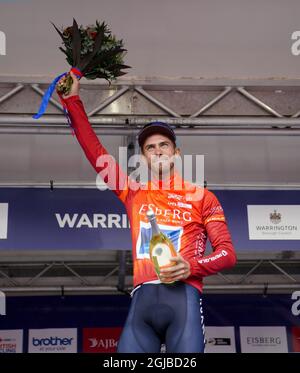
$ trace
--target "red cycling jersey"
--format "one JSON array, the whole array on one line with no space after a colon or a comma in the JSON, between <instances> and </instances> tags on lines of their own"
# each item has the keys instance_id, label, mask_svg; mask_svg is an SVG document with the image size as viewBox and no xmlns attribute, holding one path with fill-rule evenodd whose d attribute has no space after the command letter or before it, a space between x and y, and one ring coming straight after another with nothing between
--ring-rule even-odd
<instances>
[{"instance_id":1,"label":"red cycling jersey","mask_svg":"<svg viewBox=\"0 0 300 373\"><path fill-rule=\"evenodd\" d=\"M160 182L150 181L145 187L130 180L127 175L123 173L116 161L111 157L109 162L99 162L100 156L110 157L96 135L90 124L79 96L72 96L64 100L78 141L93 167L103 178L110 188L124 204L130 221L132 244L132 251L134 267L134 286L150 281L157 280L157 276L149 256L149 241L151 237L151 228L146 216L148 208L153 209L160 229L171 239L177 252L190 263L191 275L184 281L202 291L203 283L203 277L214 274L224 269L234 266L236 262L236 256L226 222L223 210L216 196L210 191L185 182L175 173L168 182L167 190ZM208 237L214 250L212 254L204 256L207 238Z\"/></svg>"}]
</instances>

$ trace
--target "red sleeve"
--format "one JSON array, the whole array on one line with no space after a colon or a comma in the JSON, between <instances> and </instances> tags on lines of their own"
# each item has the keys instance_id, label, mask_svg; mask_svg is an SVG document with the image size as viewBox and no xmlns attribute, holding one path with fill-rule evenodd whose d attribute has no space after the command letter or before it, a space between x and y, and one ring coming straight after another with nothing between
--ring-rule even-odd
<instances>
[{"instance_id":1,"label":"red sleeve","mask_svg":"<svg viewBox=\"0 0 300 373\"><path fill-rule=\"evenodd\" d=\"M233 267L236 263L237 259L225 218L223 209L215 195L211 192L207 191L204 198L203 209L203 222L205 226L207 234L213 249L213 253L210 254L201 258L195 257L190 261L191 267L191 276L196 277L201 277L215 274L225 269Z\"/></svg>"},{"instance_id":2,"label":"red sleeve","mask_svg":"<svg viewBox=\"0 0 300 373\"><path fill-rule=\"evenodd\" d=\"M102 145L89 122L82 102L79 96L72 96L64 100L72 123L76 137L86 156L95 170L112 191L116 193L119 198L124 202L127 190L127 175L123 173L115 159L107 151L103 145Z\"/></svg>"}]
</instances>

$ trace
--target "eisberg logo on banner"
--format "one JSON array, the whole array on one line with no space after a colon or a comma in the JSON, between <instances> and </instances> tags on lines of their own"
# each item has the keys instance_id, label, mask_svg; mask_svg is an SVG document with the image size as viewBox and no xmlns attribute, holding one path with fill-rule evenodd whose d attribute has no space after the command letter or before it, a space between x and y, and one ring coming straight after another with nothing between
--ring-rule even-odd
<instances>
[{"instance_id":1,"label":"eisberg logo on banner","mask_svg":"<svg viewBox=\"0 0 300 373\"><path fill-rule=\"evenodd\" d=\"M300 205L248 205L247 208L248 217L249 239L252 240L300 240Z\"/></svg>"},{"instance_id":2,"label":"eisberg logo on banner","mask_svg":"<svg viewBox=\"0 0 300 373\"><path fill-rule=\"evenodd\" d=\"M0 330L0 353L22 353L23 351L23 330Z\"/></svg>"},{"instance_id":3,"label":"eisberg logo on banner","mask_svg":"<svg viewBox=\"0 0 300 373\"><path fill-rule=\"evenodd\" d=\"M242 353L287 353L288 351L286 329L285 327L266 326L260 327L240 326L241 349Z\"/></svg>"},{"instance_id":4,"label":"eisberg logo on banner","mask_svg":"<svg viewBox=\"0 0 300 373\"><path fill-rule=\"evenodd\" d=\"M0 239L7 239L7 235L8 219L8 203L0 203Z\"/></svg>"},{"instance_id":5,"label":"eisberg logo on banner","mask_svg":"<svg viewBox=\"0 0 300 373\"><path fill-rule=\"evenodd\" d=\"M29 330L29 341L28 352L33 353L77 353L77 329L73 328L67 329L33 329Z\"/></svg>"}]
</instances>

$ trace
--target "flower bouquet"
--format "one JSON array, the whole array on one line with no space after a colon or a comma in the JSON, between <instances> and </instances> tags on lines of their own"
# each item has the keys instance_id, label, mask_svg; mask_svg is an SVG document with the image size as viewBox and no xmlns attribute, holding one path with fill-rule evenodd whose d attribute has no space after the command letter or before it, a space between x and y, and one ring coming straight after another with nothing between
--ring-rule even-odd
<instances>
[{"instance_id":1,"label":"flower bouquet","mask_svg":"<svg viewBox=\"0 0 300 373\"><path fill-rule=\"evenodd\" d=\"M90 79L102 78L110 82L118 77L127 74L121 69L126 69L130 67L123 64L123 58L126 51L123 44L123 40L118 40L111 32L105 22L99 23L97 20L95 25L91 25L84 28L83 26L78 27L77 20L73 19L73 26L65 28L61 31L53 24L54 27L61 37L65 48L59 47L60 50L66 55L66 59L69 64L77 69L85 78ZM64 94L68 94L72 83L71 75L67 74L63 83L57 86L57 92Z\"/></svg>"},{"instance_id":2,"label":"flower bouquet","mask_svg":"<svg viewBox=\"0 0 300 373\"><path fill-rule=\"evenodd\" d=\"M127 74L123 70L131 67L123 64L123 61L126 50L124 47L122 38L119 40L113 35L105 22L101 23L97 21L94 25L90 25L86 27L80 26L79 28L75 19L73 19L73 25L66 28L59 29L52 23L62 40L63 46L58 48L66 55L66 59L72 68L70 69L80 78L83 76L88 79L102 78L110 82L118 77ZM45 112L48 102L55 88L59 95L68 95L72 84L72 78L67 71L54 79L45 94L39 110L33 117L37 119Z\"/></svg>"}]
</instances>

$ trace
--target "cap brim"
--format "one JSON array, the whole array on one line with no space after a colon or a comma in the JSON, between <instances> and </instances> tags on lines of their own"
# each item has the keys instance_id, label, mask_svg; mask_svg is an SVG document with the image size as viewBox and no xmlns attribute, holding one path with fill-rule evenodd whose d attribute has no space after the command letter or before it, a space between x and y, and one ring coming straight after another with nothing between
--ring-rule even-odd
<instances>
[{"instance_id":1,"label":"cap brim","mask_svg":"<svg viewBox=\"0 0 300 373\"><path fill-rule=\"evenodd\" d=\"M151 126L144 128L141 132L138 137L138 141L141 148L142 147L146 139L150 136L154 134L160 134L164 135L170 139L175 145L176 142L176 138L174 134L167 128L157 125L151 125Z\"/></svg>"}]
</instances>

